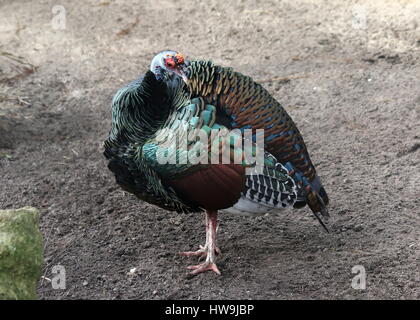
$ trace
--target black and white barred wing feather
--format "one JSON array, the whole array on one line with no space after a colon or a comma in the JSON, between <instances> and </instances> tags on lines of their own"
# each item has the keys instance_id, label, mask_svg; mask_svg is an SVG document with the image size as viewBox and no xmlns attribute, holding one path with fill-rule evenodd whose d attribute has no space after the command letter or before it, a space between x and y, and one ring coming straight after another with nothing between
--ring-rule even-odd
<instances>
[{"instance_id":1,"label":"black and white barred wing feather","mask_svg":"<svg viewBox=\"0 0 420 320\"><path fill-rule=\"evenodd\" d=\"M306 195L304 189L298 184L295 181L285 166L278 162L274 156L267 152L264 153L264 166L260 167L256 166L248 168L245 186L245 188L238 202L231 207L225 210L227 212L248 215L255 215L264 214L273 211L277 211L289 207L303 207L306 203Z\"/></svg>"}]
</instances>

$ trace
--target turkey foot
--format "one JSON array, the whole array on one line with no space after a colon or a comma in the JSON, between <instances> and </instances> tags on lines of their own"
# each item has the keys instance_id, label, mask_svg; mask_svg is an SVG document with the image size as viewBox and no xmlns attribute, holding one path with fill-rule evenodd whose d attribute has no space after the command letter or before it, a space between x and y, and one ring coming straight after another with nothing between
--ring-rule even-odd
<instances>
[{"instance_id":1,"label":"turkey foot","mask_svg":"<svg viewBox=\"0 0 420 320\"><path fill-rule=\"evenodd\" d=\"M221 274L218 268L215 263L216 259L216 254L220 254L220 249L216 245L217 218L217 211L206 211L206 243L204 246L200 246L200 249L196 251L182 252L181 255L186 256L199 256L200 260L203 258L207 258L204 263L197 265L188 267L188 269L193 270L191 273L193 276L206 271L213 271L219 275Z\"/></svg>"}]
</instances>

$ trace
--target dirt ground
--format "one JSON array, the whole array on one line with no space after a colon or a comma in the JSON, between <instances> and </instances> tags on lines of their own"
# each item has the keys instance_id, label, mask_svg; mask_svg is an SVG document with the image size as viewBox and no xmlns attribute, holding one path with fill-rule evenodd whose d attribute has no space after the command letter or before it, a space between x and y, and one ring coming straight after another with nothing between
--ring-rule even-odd
<instances>
[{"instance_id":1,"label":"dirt ground","mask_svg":"<svg viewBox=\"0 0 420 320\"><path fill-rule=\"evenodd\" d=\"M420 221L420 1L313 1L305 0L269 1L207 1L153 0L48 1L0 0L0 208L15 208L30 205L41 209L41 227L45 242L44 278L39 282L38 293L42 299L419 299ZM177 252L196 248L204 239L203 217L199 215L177 215L139 201L133 196L120 190L106 166L102 146L110 127L110 102L116 90L146 70L154 54L164 49L178 50L193 58L211 59L219 64L231 66L261 82L286 108L300 128L312 157L331 199L329 235L311 217L309 209L283 212L275 215L252 218L220 215L219 244L223 252L218 263L223 276L209 273L190 278L185 268L196 260L178 256ZM52 266L62 264L66 271L66 290L52 289ZM362 265L366 272L366 288L358 291L352 287L352 267ZM63 8L65 12L65 27L60 15Z\"/></svg>"}]
</instances>

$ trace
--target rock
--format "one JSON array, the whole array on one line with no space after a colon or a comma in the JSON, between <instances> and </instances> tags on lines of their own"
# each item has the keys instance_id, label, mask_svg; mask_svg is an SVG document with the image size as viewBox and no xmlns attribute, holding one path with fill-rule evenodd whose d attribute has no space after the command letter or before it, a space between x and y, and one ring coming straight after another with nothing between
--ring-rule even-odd
<instances>
[{"instance_id":1,"label":"rock","mask_svg":"<svg viewBox=\"0 0 420 320\"><path fill-rule=\"evenodd\" d=\"M36 299L36 285L41 275L43 260L43 241L38 225L39 213L37 209L30 207L25 207L17 210L0 210L0 300L25 299Z\"/></svg>"}]
</instances>

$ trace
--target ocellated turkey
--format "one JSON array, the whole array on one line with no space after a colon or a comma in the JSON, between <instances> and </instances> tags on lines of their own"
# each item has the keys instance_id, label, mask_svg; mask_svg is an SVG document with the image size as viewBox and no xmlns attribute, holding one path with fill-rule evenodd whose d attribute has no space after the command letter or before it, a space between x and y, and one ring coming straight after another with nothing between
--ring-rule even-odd
<instances>
[{"instance_id":1,"label":"ocellated turkey","mask_svg":"<svg viewBox=\"0 0 420 320\"><path fill-rule=\"evenodd\" d=\"M112 127L108 138L105 142L105 155L109 162L108 167L115 175L117 183L125 190L148 202L167 210L187 213L206 212L206 244L196 251L182 253L183 255L205 257L205 262L190 268L194 274L209 270L221 274L215 263L216 255L221 252L216 245L217 215L219 211L237 214L263 214L288 207L301 208L307 204L326 230L321 216L328 217L328 197L311 161L301 134L290 117L279 103L261 86L248 77L225 67L218 66L209 61L188 61L180 53L173 51L163 51L153 58L150 69L142 76L117 92L112 101ZM171 148L176 138L195 130L208 133L209 138L211 130L229 130L264 129L264 164L261 170L253 172L252 164L246 162L212 163L184 161L180 160L188 157L188 152L203 148L200 140L191 140L182 148ZM222 148L228 148L232 154L245 151L231 138ZM176 158L175 163L162 163L158 158L163 156ZM209 139L209 156L212 151L210 147L214 140Z\"/></svg>"}]
</instances>

